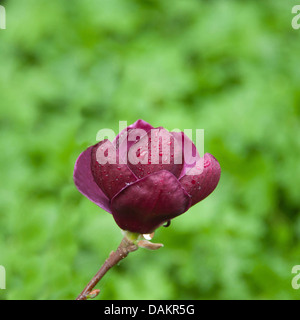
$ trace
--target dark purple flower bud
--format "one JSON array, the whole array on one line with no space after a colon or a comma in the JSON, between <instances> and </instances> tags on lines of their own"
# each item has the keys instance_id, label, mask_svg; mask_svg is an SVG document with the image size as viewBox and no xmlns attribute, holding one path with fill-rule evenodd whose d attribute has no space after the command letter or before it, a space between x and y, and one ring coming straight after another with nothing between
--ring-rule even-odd
<instances>
[{"instance_id":1,"label":"dark purple flower bud","mask_svg":"<svg viewBox=\"0 0 300 320\"><path fill-rule=\"evenodd\" d=\"M105 139L81 153L75 164L74 175L74 181L79 191L103 209L112 214L116 222L121 229L143 234L147 234L179 215L185 212L193 205L207 197L216 187L219 181L221 170L218 162L211 154L206 154L201 158L195 146L183 132L169 132L163 128L154 128L143 120L138 120L120 133L113 142ZM188 146L191 152L185 152Z\"/></svg>"}]
</instances>

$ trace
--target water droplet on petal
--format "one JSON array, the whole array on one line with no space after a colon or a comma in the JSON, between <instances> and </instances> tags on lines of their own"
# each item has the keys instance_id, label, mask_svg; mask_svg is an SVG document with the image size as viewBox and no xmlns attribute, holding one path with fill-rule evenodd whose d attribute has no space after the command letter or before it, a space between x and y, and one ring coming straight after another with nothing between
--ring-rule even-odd
<instances>
[{"instance_id":1,"label":"water droplet on petal","mask_svg":"<svg viewBox=\"0 0 300 320\"><path fill-rule=\"evenodd\" d=\"M152 239L151 234L143 234L143 237L147 240L151 240Z\"/></svg>"},{"instance_id":2,"label":"water droplet on petal","mask_svg":"<svg viewBox=\"0 0 300 320\"><path fill-rule=\"evenodd\" d=\"M162 226L166 227L169 227L171 223L170 219L169 221L165 222L167 223Z\"/></svg>"}]
</instances>

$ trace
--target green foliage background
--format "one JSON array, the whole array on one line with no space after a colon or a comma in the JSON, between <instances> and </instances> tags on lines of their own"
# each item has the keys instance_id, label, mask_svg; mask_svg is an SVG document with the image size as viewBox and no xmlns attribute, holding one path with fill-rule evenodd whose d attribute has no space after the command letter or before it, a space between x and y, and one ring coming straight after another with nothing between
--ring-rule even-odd
<instances>
[{"instance_id":1,"label":"green foliage background","mask_svg":"<svg viewBox=\"0 0 300 320\"><path fill-rule=\"evenodd\" d=\"M218 187L212 195L173 221L171 227L158 229L153 240L164 243L165 247L156 252L138 250L107 274L98 286L101 290L100 299L299 299L300 292L291 288L292 266L300 264L300 88L299 56L300 52L300 31L291 28L291 8L298 2L275 0L258 1L136 0L78 0L66 1L52 0L0 1L6 8L7 30L0 30L0 123L1 127L0 154L1 176L0 205L0 265L5 266L7 274L7 290L0 290L0 299L74 299L121 239L121 234L112 217L80 194L73 184L72 176L75 159L87 146L94 144L97 131L103 128L111 128L117 132L120 119L130 124L141 118L155 126L163 126L170 130L177 128L205 128L205 151L214 154L221 164L222 176Z\"/></svg>"}]
</instances>

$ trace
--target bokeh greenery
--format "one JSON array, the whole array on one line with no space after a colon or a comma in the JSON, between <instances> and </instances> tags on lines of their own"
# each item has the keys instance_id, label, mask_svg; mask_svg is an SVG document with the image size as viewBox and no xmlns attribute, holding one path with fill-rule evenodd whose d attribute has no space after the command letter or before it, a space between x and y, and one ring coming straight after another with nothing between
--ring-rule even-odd
<instances>
[{"instance_id":1,"label":"bokeh greenery","mask_svg":"<svg viewBox=\"0 0 300 320\"><path fill-rule=\"evenodd\" d=\"M7 290L0 290L0 299L74 299L98 269L110 252L118 246L122 236L112 217L79 193L73 184L72 175L75 160L81 151L95 142L97 130L110 127L117 133L120 120L132 123L140 118L156 126L163 126L168 129L205 129L205 151L214 154L223 168L220 184L212 195L173 221L170 227L157 229L154 240L166 245L157 252L138 250L107 274L98 286L101 290L99 299L299 299L300 292L291 288L292 266L300 264L300 74L299 67L300 45L300 31L291 28L291 8L297 1L268 0L264 1L130 0L25 0L1 1L7 12L7 30L0 30L0 118L1 128L0 153L1 175L0 206L0 265L5 266L7 274Z\"/></svg>"}]
</instances>

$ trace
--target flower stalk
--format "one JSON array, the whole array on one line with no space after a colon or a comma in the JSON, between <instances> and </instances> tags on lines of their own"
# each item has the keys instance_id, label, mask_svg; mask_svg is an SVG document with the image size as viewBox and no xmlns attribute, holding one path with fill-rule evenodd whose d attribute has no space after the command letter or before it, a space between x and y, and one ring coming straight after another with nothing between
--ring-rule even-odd
<instances>
[{"instance_id":1,"label":"flower stalk","mask_svg":"<svg viewBox=\"0 0 300 320\"><path fill-rule=\"evenodd\" d=\"M144 236L136 233L132 233L124 230L124 236L121 242L116 251L112 251L109 256L99 270L75 300L84 300L91 299L95 297L99 294L100 290L94 290L94 288L103 277L111 268L117 264L122 260L128 256L128 254L135 251L140 247L146 248L151 250L155 250L160 248L164 245L160 244L151 243L150 241L145 240Z\"/></svg>"}]
</instances>

